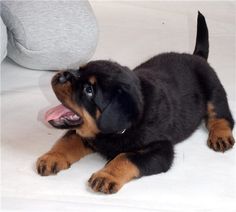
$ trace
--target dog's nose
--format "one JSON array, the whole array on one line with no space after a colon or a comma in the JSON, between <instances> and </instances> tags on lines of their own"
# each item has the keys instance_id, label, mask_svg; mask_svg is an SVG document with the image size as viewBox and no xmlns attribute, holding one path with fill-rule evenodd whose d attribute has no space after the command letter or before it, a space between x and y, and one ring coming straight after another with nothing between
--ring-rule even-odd
<instances>
[{"instance_id":1,"label":"dog's nose","mask_svg":"<svg viewBox=\"0 0 236 212\"><path fill-rule=\"evenodd\" d=\"M65 72L60 73L60 75L58 79L59 83L63 84L68 81L70 81L71 77L72 79L72 75L69 71L65 71Z\"/></svg>"}]
</instances>

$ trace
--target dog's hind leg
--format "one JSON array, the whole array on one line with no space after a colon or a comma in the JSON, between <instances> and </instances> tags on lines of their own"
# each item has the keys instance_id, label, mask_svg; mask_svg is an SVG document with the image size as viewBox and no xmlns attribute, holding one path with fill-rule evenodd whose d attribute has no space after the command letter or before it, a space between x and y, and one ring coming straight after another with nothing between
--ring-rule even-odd
<instances>
[{"instance_id":1,"label":"dog's hind leg","mask_svg":"<svg viewBox=\"0 0 236 212\"><path fill-rule=\"evenodd\" d=\"M220 151L223 152L233 147L233 146L235 142L232 134L233 122L233 121L229 119L230 115L230 112L228 108L227 100L223 100L226 102L215 102L209 101L207 105L207 110L206 125L209 131L209 135L207 143L209 147L216 151Z\"/></svg>"},{"instance_id":2,"label":"dog's hind leg","mask_svg":"<svg viewBox=\"0 0 236 212\"><path fill-rule=\"evenodd\" d=\"M228 103L226 93L215 72L209 67L206 70L206 66L204 71L204 69L199 70L200 75L201 79L201 83L203 86L203 91L206 96L207 104L206 125L209 131L208 146L214 150L217 151L223 152L233 147L235 141L232 134L232 130L234 126L234 121L231 114Z\"/></svg>"}]
</instances>

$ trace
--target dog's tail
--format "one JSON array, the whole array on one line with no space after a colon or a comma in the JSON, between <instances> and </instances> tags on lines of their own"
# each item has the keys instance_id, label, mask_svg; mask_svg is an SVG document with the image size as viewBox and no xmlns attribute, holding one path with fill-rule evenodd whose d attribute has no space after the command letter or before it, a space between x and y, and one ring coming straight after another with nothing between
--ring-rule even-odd
<instances>
[{"instance_id":1,"label":"dog's tail","mask_svg":"<svg viewBox=\"0 0 236 212\"><path fill-rule=\"evenodd\" d=\"M197 29L197 33L196 40L195 48L193 53L194 55L198 55L206 59L207 60L209 52L209 45L208 30L207 25L205 19L205 17L198 11Z\"/></svg>"}]
</instances>

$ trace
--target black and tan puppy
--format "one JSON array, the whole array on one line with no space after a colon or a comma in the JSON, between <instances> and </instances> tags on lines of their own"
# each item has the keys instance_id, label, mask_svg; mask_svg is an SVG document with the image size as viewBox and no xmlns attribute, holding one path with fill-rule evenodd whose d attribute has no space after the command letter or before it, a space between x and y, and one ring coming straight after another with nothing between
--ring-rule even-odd
<instances>
[{"instance_id":1,"label":"black and tan puppy","mask_svg":"<svg viewBox=\"0 0 236 212\"><path fill-rule=\"evenodd\" d=\"M72 163L93 152L98 152L105 156L109 161L103 169L93 174L89 180L89 184L93 190L105 193L115 193L126 183L134 178L165 172L170 168L173 160L173 145L187 138L195 131L204 118L209 131L208 146L214 150L223 152L233 147L234 143L232 132L234 124L229 108L225 91L214 71L207 62L208 52L208 32L204 17L199 12L196 45L193 55L173 53L161 54L136 67L133 71L126 67L110 61L93 61L78 70L61 72L55 75L52 80L52 87L57 97L63 104L52 109L46 115L47 120L55 127L69 130L52 148L49 152L39 158L37 162L38 173L43 176L55 174L61 170L69 168Z\"/></svg>"}]
</instances>

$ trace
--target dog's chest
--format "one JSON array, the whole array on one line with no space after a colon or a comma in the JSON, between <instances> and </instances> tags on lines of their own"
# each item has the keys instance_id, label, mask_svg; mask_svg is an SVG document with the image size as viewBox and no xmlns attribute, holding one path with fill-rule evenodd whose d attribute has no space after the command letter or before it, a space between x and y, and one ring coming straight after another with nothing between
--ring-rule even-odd
<instances>
[{"instance_id":1,"label":"dog's chest","mask_svg":"<svg viewBox=\"0 0 236 212\"><path fill-rule=\"evenodd\" d=\"M97 138L94 140L86 141L88 146L94 150L95 151L101 154L106 157L106 158L111 159L118 155L119 153L126 152L131 152L139 149L139 146L137 142L131 142L131 140L126 138L125 136L119 136L117 137L113 136L110 136L106 137L101 137Z\"/></svg>"}]
</instances>

